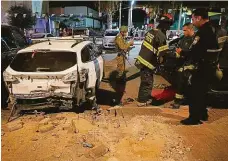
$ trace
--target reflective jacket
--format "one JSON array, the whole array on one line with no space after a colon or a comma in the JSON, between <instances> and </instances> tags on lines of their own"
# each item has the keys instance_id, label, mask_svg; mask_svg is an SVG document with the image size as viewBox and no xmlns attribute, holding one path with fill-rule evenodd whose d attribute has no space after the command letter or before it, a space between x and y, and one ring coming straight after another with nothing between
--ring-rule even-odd
<instances>
[{"instance_id":1,"label":"reflective jacket","mask_svg":"<svg viewBox=\"0 0 228 161\"><path fill-rule=\"evenodd\" d=\"M158 58L162 56L163 56L163 54L169 50L168 46L166 43L166 37L164 33L163 33L158 29L152 29L145 34L145 37L141 47L141 49L137 58L137 62L138 60L142 65L147 67L152 70L154 70L158 65Z\"/></svg>"}]
</instances>

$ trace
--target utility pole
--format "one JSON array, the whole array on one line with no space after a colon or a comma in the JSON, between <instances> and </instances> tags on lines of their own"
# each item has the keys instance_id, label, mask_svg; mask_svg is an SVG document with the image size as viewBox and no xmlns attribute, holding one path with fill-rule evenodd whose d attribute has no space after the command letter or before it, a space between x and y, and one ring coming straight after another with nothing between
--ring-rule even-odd
<instances>
[{"instance_id":1,"label":"utility pole","mask_svg":"<svg viewBox=\"0 0 228 161\"><path fill-rule=\"evenodd\" d=\"M132 0L131 3L131 4L128 14L128 27L132 27L132 14L133 8L134 0Z\"/></svg>"},{"instance_id":2,"label":"utility pole","mask_svg":"<svg viewBox=\"0 0 228 161\"><path fill-rule=\"evenodd\" d=\"M121 14L122 2L120 0L119 9L119 29L121 26Z\"/></svg>"},{"instance_id":3,"label":"utility pole","mask_svg":"<svg viewBox=\"0 0 228 161\"><path fill-rule=\"evenodd\" d=\"M128 12L128 28L132 27L131 26L130 22L131 23L130 21L132 19L130 18L131 14L131 9L129 9Z\"/></svg>"}]
</instances>

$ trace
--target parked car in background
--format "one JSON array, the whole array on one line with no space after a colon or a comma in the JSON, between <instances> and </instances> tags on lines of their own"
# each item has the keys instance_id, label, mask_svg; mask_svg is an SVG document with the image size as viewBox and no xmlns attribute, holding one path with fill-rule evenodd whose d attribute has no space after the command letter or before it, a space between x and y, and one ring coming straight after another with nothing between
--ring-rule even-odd
<instances>
[{"instance_id":1,"label":"parked car in background","mask_svg":"<svg viewBox=\"0 0 228 161\"><path fill-rule=\"evenodd\" d=\"M11 97L11 103L16 103L17 109L22 110L42 109L48 107L57 107L61 109L71 109L76 106L79 106L82 102L91 101L93 105L96 101L95 97L96 89L98 88L103 76L104 64L102 56L101 57L102 52L90 41L85 41L81 39L69 40L62 40L51 40L48 42L41 42L19 51L14 59L4 72L4 80L8 90L9 90Z\"/></svg>"},{"instance_id":2,"label":"parked car in background","mask_svg":"<svg viewBox=\"0 0 228 161\"><path fill-rule=\"evenodd\" d=\"M115 42L115 38L119 32L119 30L117 29L107 29L104 33L104 35L102 43L104 48L109 48L111 49L116 48L115 44L114 40Z\"/></svg>"},{"instance_id":3,"label":"parked car in background","mask_svg":"<svg viewBox=\"0 0 228 161\"><path fill-rule=\"evenodd\" d=\"M49 37L50 38L53 38L54 36L50 33L34 33L30 35L30 36L32 43L33 44L44 41L47 41Z\"/></svg>"},{"instance_id":4,"label":"parked car in background","mask_svg":"<svg viewBox=\"0 0 228 161\"><path fill-rule=\"evenodd\" d=\"M27 42L25 37L22 31L18 28L13 26L7 25L1 25L1 78L3 78L3 72L13 59L15 57L18 50L23 49L23 48L28 46L28 42ZM7 91L4 85L3 79L1 79L1 96L2 94L1 101L1 107L3 108L7 107L8 92Z\"/></svg>"}]
</instances>

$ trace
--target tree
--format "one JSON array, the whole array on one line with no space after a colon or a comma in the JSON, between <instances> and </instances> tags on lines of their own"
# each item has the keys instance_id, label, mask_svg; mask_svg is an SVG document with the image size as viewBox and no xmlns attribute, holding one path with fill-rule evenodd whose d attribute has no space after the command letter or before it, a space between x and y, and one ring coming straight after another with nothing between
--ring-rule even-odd
<instances>
[{"instance_id":1,"label":"tree","mask_svg":"<svg viewBox=\"0 0 228 161\"><path fill-rule=\"evenodd\" d=\"M32 11L23 6L11 6L9 10L8 9L9 17L8 17L10 25L16 26L17 27L23 30L23 29L30 28L35 24L35 16L32 16Z\"/></svg>"},{"instance_id":2,"label":"tree","mask_svg":"<svg viewBox=\"0 0 228 161\"><path fill-rule=\"evenodd\" d=\"M120 2L120 1L101 1L95 2L97 4L95 4L98 8L99 12L104 12L107 17L107 27L108 29L112 29L112 18L113 14L117 9Z\"/></svg>"}]
</instances>

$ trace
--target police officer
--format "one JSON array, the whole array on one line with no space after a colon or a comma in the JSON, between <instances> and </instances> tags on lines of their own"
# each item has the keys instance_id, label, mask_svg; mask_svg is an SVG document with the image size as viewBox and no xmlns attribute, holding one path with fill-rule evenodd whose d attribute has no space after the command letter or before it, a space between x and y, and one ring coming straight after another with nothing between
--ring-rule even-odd
<instances>
[{"instance_id":1,"label":"police officer","mask_svg":"<svg viewBox=\"0 0 228 161\"><path fill-rule=\"evenodd\" d=\"M116 60L117 58L117 71L118 73L117 78L120 79L124 79L125 75L125 60L127 51L129 50L131 45L133 45L134 41L132 39L130 42L126 42L125 37L127 36L128 28L127 26L121 26L120 29L120 33L116 36L115 41L116 46L118 51L118 54Z\"/></svg>"},{"instance_id":2,"label":"police officer","mask_svg":"<svg viewBox=\"0 0 228 161\"><path fill-rule=\"evenodd\" d=\"M135 65L140 69L140 73L141 81L138 94L138 107L146 106L152 103L152 99L151 94L153 86L153 75L156 68L159 64L158 60L164 53L168 51L168 46L166 42L166 31L170 29L171 22L172 22L169 18L165 16L161 16L159 19L159 24L156 29L152 29L148 31L145 35L145 37L141 47L141 49L137 58L136 59Z\"/></svg>"},{"instance_id":3,"label":"police officer","mask_svg":"<svg viewBox=\"0 0 228 161\"><path fill-rule=\"evenodd\" d=\"M200 8L202 9L197 9L193 11L192 17L193 25L199 29L196 34L193 42L191 46L190 45L192 59L194 63L197 67L192 74L191 79L191 83L189 95L189 117L181 121L182 124L187 125L194 125L201 124L201 121L207 121L208 119L206 100L207 90L208 92L208 86L210 83L210 81L215 73L217 64L218 64L217 60L218 50L218 43L216 37L216 35L211 26L208 19L208 14L206 9ZM184 54L184 52L180 54Z\"/></svg>"},{"instance_id":4,"label":"police officer","mask_svg":"<svg viewBox=\"0 0 228 161\"><path fill-rule=\"evenodd\" d=\"M176 48L176 57L179 59L181 59L181 66L178 70L177 75L177 91L175 95L174 103L172 105L171 103L171 108L176 109L180 108L180 105L183 103L184 99L184 91L186 90L185 86L186 88L187 81L189 74L194 67L192 63L191 65L191 60L190 56L186 55L181 57L180 56L182 52L188 52L191 45L194 39L194 28L192 23L187 23L183 25L183 29L184 37L179 40L178 44L178 48Z\"/></svg>"}]
</instances>

